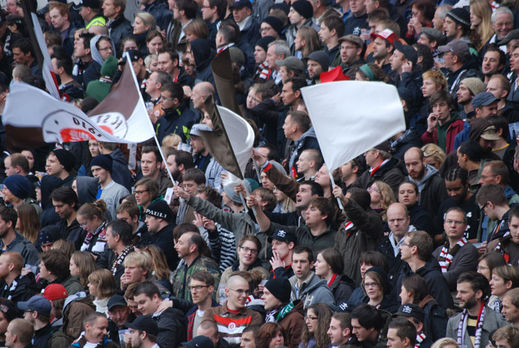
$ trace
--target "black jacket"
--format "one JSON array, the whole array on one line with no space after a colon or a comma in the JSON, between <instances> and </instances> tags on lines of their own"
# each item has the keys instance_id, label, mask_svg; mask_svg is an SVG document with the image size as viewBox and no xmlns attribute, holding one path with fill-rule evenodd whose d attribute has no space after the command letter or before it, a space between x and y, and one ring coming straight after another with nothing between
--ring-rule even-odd
<instances>
[{"instance_id":1,"label":"black jacket","mask_svg":"<svg viewBox=\"0 0 519 348\"><path fill-rule=\"evenodd\" d=\"M424 266L413 273L408 264L404 263L402 272L396 283L396 285L393 289L393 295L397 298L399 294L403 280L410 275L417 274L424 278L429 289L429 293L443 308L453 308L454 304L450 293L448 284L443 275L437 260L431 257Z\"/></svg>"},{"instance_id":2,"label":"black jacket","mask_svg":"<svg viewBox=\"0 0 519 348\"><path fill-rule=\"evenodd\" d=\"M112 179L117 183L125 187L131 192L132 182L133 184L133 179L131 174L128 168L128 162L126 158L119 148L117 148L109 154L113 161L112 166Z\"/></svg>"},{"instance_id":3,"label":"black jacket","mask_svg":"<svg viewBox=\"0 0 519 348\"><path fill-rule=\"evenodd\" d=\"M166 30L170 21L171 21L173 17L172 13L169 9L167 2L161 0L157 0L152 3L144 5L144 11L148 12L148 13L152 14L155 19L156 23L162 30Z\"/></svg>"},{"instance_id":4,"label":"black jacket","mask_svg":"<svg viewBox=\"0 0 519 348\"><path fill-rule=\"evenodd\" d=\"M35 294L39 293L39 289L37 287L33 273L29 273L25 276L19 275L15 280L17 285L14 285L14 281L9 287L4 280L1 280L0 285L0 297L8 299L16 303L20 301L26 301Z\"/></svg>"},{"instance_id":5,"label":"black jacket","mask_svg":"<svg viewBox=\"0 0 519 348\"><path fill-rule=\"evenodd\" d=\"M48 325L34 332L32 348L51 348L49 347L48 346L48 342L53 334L55 330L55 328L49 323Z\"/></svg>"},{"instance_id":6,"label":"black jacket","mask_svg":"<svg viewBox=\"0 0 519 348\"><path fill-rule=\"evenodd\" d=\"M174 133L180 136L185 143L191 127L198 121L198 116L189 107L188 102L183 102L178 108L174 109L173 108L165 110L165 114L159 119L155 125L156 134L159 141L161 144L164 137L169 134Z\"/></svg>"},{"instance_id":7,"label":"black jacket","mask_svg":"<svg viewBox=\"0 0 519 348\"><path fill-rule=\"evenodd\" d=\"M156 233L150 233L147 241L143 244L153 244L159 247L163 251L166 256L169 268L172 270L176 269L178 262L178 254L174 248L173 233L174 224L169 224L161 230Z\"/></svg>"},{"instance_id":8,"label":"black jacket","mask_svg":"<svg viewBox=\"0 0 519 348\"><path fill-rule=\"evenodd\" d=\"M395 193L398 192L398 188L399 184L403 181L404 175L400 167L400 161L395 158L391 158L389 161L382 166L371 176L369 170L364 171L354 184L355 186L360 187L366 189L373 184L377 180L383 181L391 187Z\"/></svg>"},{"instance_id":9,"label":"black jacket","mask_svg":"<svg viewBox=\"0 0 519 348\"><path fill-rule=\"evenodd\" d=\"M185 341L186 335L186 321L184 315L180 310L172 308L168 308L158 316L153 318L157 321L159 332L157 338L157 344L162 348L175 348L180 346L180 343Z\"/></svg>"},{"instance_id":10,"label":"black jacket","mask_svg":"<svg viewBox=\"0 0 519 348\"><path fill-rule=\"evenodd\" d=\"M107 21L107 26L109 31L109 35L112 40L116 50L119 50L122 39L131 34L132 34L133 30L131 25L129 21L122 15L121 16L112 21ZM116 52L118 56L121 56L120 52Z\"/></svg>"},{"instance_id":11,"label":"black jacket","mask_svg":"<svg viewBox=\"0 0 519 348\"><path fill-rule=\"evenodd\" d=\"M355 285L353 281L346 276L345 275L341 276L339 274L333 282L329 287L334 297L335 301L337 305L348 301L353 291Z\"/></svg>"}]
</instances>

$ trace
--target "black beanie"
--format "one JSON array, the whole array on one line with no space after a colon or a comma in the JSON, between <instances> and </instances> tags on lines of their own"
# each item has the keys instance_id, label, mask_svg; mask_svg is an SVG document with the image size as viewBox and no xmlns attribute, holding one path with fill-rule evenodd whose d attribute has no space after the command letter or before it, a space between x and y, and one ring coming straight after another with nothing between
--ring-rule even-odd
<instances>
[{"instance_id":1,"label":"black beanie","mask_svg":"<svg viewBox=\"0 0 519 348\"><path fill-rule=\"evenodd\" d=\"M306 19L312 18L313 16L313 8L310 2L306 0L300 0L296 1L291 5L294 9L297 12L303 17Z\"/></svg>"},{"instance_id":2,"label":"black beanie","mask_svg":"<svg viewBox=\"0 0 519 348\"><path fill-rule=\"evenodd\" d=\"M267 51L268 47L269 44L275 40L275 38L271 36L266 36L261 38L256 42L256 46L259 46L263 48L265 52Z\"/></svg>"},{"instance_id":3,"label":"black beanie","mask_svg":"<svg viewBox=\"0 0 519 348\"><path fill-rule=\"evenodd\" d=\"M262 22L269 24L278 34L282 34L281 33L283 29L283 22L278 18L273 16L269 16L262 20Z\"/></svg>"},{"instance_id":4,"label":"black beanie","mask_svg":"<svg viewBox=\"0 0 519 348\"><path fill-rule=\"evenodd\" d=\"M110 155L98 155L91 160L90 164L91 168L93 166L98 166L110 172L112 172L112 163L113 161Z\"/></svg>"},{"instance_id":5,"label":"black beanie","mask_svg":"<svg viewBox=\"0 0 519 348\"><path fill-rule=\"evenodd\" d=\"M57 158L61 165L63 165L65 170L70 173L73 169L75 164L75 159L74 155L70 152L66 150L62 149L57 149L52 151L52 152Z\"/></svg>"},{"instance_id":6,"label":"black beanie","mask_svg":"<svg viewBox=\"0 0 519 348\"><path fill-rule=\"evenodd\" d=\"M267 281L265 286L278 300L284 304L290 302L291 288L290 282L285 278L275 278Z\"/></svg>"}]
</instances>

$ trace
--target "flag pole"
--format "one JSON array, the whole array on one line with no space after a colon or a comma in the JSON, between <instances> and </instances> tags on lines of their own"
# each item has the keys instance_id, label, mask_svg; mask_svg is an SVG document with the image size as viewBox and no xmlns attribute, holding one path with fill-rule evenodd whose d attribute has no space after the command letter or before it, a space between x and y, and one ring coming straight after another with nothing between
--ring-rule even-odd
<instances>
[{"instance_id":1,"label":"flag pole","mask_svg":"<svg viewBox=\"0 0 519 348\"><path fill-rule=\"evenodd\" d=\"M146 115L146 118L148 122L148 125L151 127L154 139L160 154L163 162L165 165L165 167L172 184L177 185L177 183L173 178L172 174L167 165L165 157L162 150L152 123L148 115ZM133 67L131 63L131 59L128 52L125 52L126 62L126 64L129 64L129 67L133 77L135 85L136 86L139 93L139 99L138 103L142 103L144 107L144 103L140 92L138 83L137 78L133 69Z\"/></svg>"},{"instance_id":2,"label":"flag pole","mask_svg":"<svg viewBox=\"0 0 519 348\"><path fill-rule=\"evenodd\" d=\"M331 188L332 192L332 196L333 194L333 186L335 186L336 185L334 180L332 172L329 170L328 169L329 173L330 179L332 186ZM341 210L344 210L344 208L341 200L337 197L336 196L337 203Z\"/></svg>"}]
</instances>

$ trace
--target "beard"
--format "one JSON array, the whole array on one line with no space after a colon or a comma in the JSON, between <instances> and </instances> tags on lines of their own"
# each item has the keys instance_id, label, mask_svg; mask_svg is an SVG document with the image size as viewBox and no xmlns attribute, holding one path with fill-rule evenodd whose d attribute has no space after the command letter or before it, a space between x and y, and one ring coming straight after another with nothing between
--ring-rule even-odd
<instances>
[{"instance_id":1,"label":"beard","mask_svg":"<svg viewBox=\"0 0 519 348\"><path fill-rule=\"evenodd\" d=\"M472 298L467 299L465 303L463 304L462 308L466 309L468 310L478 304L476 303L478 302L475 296L470 297Z\"/></svg>"}]
</instances>

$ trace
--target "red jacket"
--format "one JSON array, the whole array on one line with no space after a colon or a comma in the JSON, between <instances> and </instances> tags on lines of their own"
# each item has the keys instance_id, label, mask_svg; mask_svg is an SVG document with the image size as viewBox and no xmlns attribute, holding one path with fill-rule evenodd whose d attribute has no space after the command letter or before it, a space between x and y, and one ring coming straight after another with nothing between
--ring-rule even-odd
<instances>
[{"instance_id":1,"label":"red jacket","mask_svg":"<svg viewBox=\"0 0 519 348\"><path fill-rule=\"evenodd\" d=\"M457 134L463 130L464 126L464 120L454 120L448 127L446 134L446 154L450 153L454 148L454 141ZM438 130L436 126L431 133L426 131L422 134L421 139L424 144L429 143L433 143L438 144Z\"/></svg>"}]
</instances>

